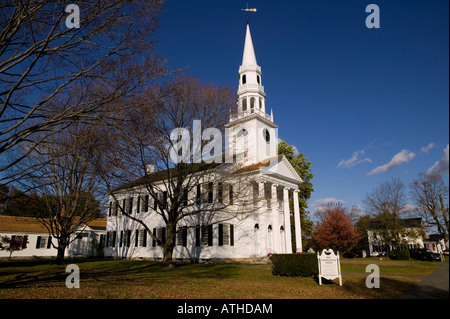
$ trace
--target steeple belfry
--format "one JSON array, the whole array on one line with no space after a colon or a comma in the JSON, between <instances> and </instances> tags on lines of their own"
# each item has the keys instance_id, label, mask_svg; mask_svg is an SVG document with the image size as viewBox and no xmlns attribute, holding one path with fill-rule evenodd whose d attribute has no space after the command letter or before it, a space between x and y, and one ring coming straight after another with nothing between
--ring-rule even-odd
<instances>
[{"instance_id":1,"label":"steeple belfry","mask_svg":"<svg viewBox=\"0 0 450 319\"><path fill-rule=\"evenodd\" d=\"M251 35L249 23L247 24L242 63L239 69L239 85L237 95L238 93L238 111L237 118L242 118L252 114L258 114L268 119L271 117L265 113L265 99L266 95L262 83L262 77L261 68L257 63L256 57Z\"/></svg>"}]
</instances>

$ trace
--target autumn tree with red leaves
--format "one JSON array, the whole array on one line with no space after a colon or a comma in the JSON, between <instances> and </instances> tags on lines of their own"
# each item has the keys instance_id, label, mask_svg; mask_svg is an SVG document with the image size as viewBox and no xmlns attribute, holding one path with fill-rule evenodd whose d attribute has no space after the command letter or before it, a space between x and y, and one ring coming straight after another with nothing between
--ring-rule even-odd
<instances>
[{"instance_id":1,"label":"autumn tree with red leaves","mask_svg":"<svg viewBox=\"0 0 450 319\"><path fill-rule=\"evenodd\" d=\"M360 238L356 228L352 223L351 218L347 216L345 209L340 205L336 205L328 207L325 215L321 221L316 226L313 235L313 239L320 248L329 248L343 252L357 244Z\"/></svg>"}]
</instances>

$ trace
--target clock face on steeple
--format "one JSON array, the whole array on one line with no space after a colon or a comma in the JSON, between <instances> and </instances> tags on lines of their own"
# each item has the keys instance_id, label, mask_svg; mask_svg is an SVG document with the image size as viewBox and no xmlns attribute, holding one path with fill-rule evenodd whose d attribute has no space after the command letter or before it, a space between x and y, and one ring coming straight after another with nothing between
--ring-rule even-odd
<instances>
[{"instance_id":1,"label":"clock face on steeple","mask_svg":"<svg viewBox=\"0 0 450 319\"><path fill-rule=\"evenodd\" d=\"M264 140L268 143L270 142L270 133L268 129L264 128L262 131L263 136Z\"/></svg>"}]
</instances>

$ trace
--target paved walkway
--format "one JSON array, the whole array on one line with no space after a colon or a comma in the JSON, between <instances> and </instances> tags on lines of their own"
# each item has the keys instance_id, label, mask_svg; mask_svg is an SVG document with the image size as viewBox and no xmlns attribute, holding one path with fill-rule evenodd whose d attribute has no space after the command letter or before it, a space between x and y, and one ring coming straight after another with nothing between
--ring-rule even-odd
<instances>
[{"instance_id":1,"label":"paved walkway","mask_svg":"<svg viewBox=\"0 0 450 319\"><path fill-rule=\"evenodd\" d=\"M449 263L441 263L437 270L430 276L418 277L422 281L416 285L415 285L413 289L407 292L402 294L395 297L395 299L449 299Z\"/></svg>"}]
</instances>

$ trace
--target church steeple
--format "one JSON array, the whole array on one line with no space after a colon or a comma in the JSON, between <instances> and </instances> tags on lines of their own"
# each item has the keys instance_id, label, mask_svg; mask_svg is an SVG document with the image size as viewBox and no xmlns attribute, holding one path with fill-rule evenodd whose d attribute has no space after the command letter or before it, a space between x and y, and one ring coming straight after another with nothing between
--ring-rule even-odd
<instances>
[{"instance_id":1,"label":"church steeple","mask_svg":"<svg viewBox=\"0 0 450 319\"><path fill-rule=\"evenodd\" d=\"M262 77L261 68L257 63L256 57L251 35L249 23L248 25L247 23L242 64L239 69L239 85L237 94L238 96L238 112L237 116L231 118L230 120L242 118L254 114L258 114L270 120L270 115L266 114L265 105L265 99L266 95L264 91L264 87L262 84Z\"/></svg>"},{"instance_id":2,"label":"church steeple","mask_svg":"<svg viewBox=\"0 0 450 319\"><path fill-rule=\"evenodd\" d=\"M254 50L253 44L251 36L249 24L247 24L246 35L245 40L243 57L242 62L242 66L257 66L256 56Z\"/></svg>"}]
</instances>

